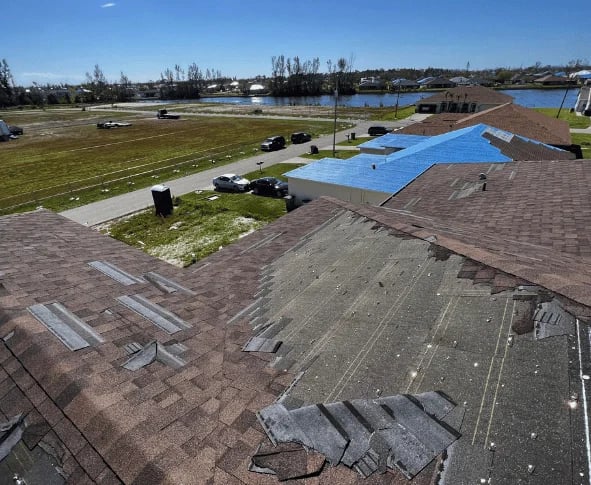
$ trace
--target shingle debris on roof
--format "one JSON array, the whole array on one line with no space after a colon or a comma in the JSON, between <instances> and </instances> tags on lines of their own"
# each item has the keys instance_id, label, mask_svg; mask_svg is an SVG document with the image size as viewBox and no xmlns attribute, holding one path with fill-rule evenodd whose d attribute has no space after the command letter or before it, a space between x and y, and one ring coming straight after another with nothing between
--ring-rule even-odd
<instances>
[{"instance_id":1,"label":"shingle debris on roof","mask_svg":"<svg viewBox=\"0 0 591 485\"><path fill-rule=\"evenodd\" d=\"M261 410L257 415L269 438L274 444L296 442L323 454L333 466L342 463L354 469L364 477L370 476L380 468L385 471L386 466L390 468L396 467L410 480L458 438L460 434L440 421L456 406L445 396L434 391L411 396L407 395L390 396L371 400L356 400L314 405L288 410L279 402Z\"/></svg>"}]
</instances>

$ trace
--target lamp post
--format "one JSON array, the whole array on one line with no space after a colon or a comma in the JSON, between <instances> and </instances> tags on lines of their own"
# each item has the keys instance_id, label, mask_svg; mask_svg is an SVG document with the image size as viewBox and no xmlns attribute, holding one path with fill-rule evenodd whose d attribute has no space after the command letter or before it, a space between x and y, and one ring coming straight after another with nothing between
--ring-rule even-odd
<instances>
[{"instance_id":1,"label":"lamp post","mask_svg":"<svg viewBox=\"0 0 591 485\"><path fill-rule=\"evenodd\" d=\"M337 116L337 112L338 90L338 77L337 75L336 80L334 95L335 99L334 110L334 117L333 138L333 158L337 157L336 156L336 138Z\"/></svg>"}]
</instances>

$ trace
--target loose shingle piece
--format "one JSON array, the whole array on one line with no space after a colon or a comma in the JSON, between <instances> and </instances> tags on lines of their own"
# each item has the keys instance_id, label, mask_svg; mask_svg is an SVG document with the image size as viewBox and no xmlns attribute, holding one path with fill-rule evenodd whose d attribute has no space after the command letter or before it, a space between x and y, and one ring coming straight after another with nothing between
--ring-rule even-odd
<instances>
[{"instance_id":1,"label":"loose shingle piece","mask_svg":"<svg viewBox=\"0 0 591 485\"><path fill-rule=\"evenodd\" d=\"M412 479L435 458L459 438L460 434L441 421L455 406L446 396L436 392L427 392L416 395L398 395L369 400L362 399L307 406L288 411L280 402L267 407L258 413L258 418L269 438L274 444L285 443L297 443L324 455L333 466L342 463L358 471L362 476L367 477L377 471L385 471L386 467L399 469L407 478Z\"/></svg>"}]
</instances>

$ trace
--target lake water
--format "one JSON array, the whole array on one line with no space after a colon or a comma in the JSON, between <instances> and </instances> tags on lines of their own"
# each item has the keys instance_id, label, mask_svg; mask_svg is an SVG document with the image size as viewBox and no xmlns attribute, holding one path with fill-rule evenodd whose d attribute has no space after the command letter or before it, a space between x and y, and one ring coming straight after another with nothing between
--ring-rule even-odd
<instances>
[{"instance_id":1,"label":"lake water","mask_svg":"<svg viewBox=\"0 0 591 485\"><path fill-rule=\"evenodd\" d=\"M316 106L334 106L334 96L327 95L310 97L280 97L262 96L240 97L205 97L190 102L219 103L259 106L284 106L293 105ZM515 103L530 108L558 108L561 104L565 95L565 89L551 89L547 90L528 89L524 90L500 90L500 92L513 96ZM347 96L339 96L338 105L352 107L366 107L395 106L397 101L397 93L387 93L383 94L359 94ZM432 91L424 93L401 93L398 102L399 107L414 104L419 100L433 95ZM564 102L563 109L569 109L575 105L578 92L578 88L570 88Z\"/></svg>"}]
</instances>

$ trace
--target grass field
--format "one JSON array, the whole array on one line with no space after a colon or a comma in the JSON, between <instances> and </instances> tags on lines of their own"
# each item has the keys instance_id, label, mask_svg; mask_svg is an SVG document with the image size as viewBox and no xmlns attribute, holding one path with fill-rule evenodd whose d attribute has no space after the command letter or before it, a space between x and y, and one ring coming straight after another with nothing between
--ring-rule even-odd
<instances>
[{"instance_id":1,"label":"grass field","mask_svg":"<svg viewBox=\"0 0 591 485\"><path fill-rule=\"evenodd\" d=\"M154 256L179 266L187 266L204 257L217 251L220 246L224 246L276 219L286 213L285 199L257 196L250 194L203 191L187 194L174 200L180 204L175 208L172 215L166 218L157 217L151 209L109 225L104 232L121 241L134 246ZM262 177L271 176L286 180L283 173L301 166L300 164L278 164L244 175L250 180Z\"/></svg>"},{"instance_id":2,"label":"grass field","mask_svg":"<svg viewBox=\"0 0 591 485\"><path fill-rule=\"evenodd\" d=\"M271 133L288 135L295 131L306 131L316 136L332 132L332 123L321 121L273 119L260 118L194 117L186 116L179 120L159 120L153 115L128 112L102 112L91 110L70 109L66 110L33 110L0 112L0 118L23 127L26 133L20 139L0 144L0 165L3 169L2 190L0 197L0 214L32 209L39 205L55 210L63 210L153 184L158 177L175 178L210 168L212 159L220 165L253 155L263 139ZM130 127L97 130L96 123L102 120L123 120L133 123ZM345 128L340 123L338 129Z\"/></svg>"},{"instance_id":3,"label":"grass field","mask_svg":"<svg viewBox=\"0 0 591 485\"><path fill-rule=\"evenodd\" d=\"M559 119L566 120L569 124L570 128L587 128L591 126L591 122L589 117L582 116L578 116L574 113L572 113L567 109L563 108L560 112ZM545 114L551 117L556 118L559 110L558 108L535 108L535 110Z\"/></svg>"}]
</instances>

